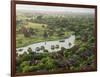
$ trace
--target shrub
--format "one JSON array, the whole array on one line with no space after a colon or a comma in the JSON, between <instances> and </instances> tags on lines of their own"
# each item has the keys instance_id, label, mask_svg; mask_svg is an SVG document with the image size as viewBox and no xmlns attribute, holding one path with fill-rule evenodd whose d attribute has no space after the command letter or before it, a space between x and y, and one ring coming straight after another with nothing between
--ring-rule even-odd
<instances>
[{"instance_id":1,"label":"shrub","mask_svg":"<svg viewBox=\"0 0 100 77\"><path fill-rule=\"evenodd\" d=\"M18 40L18 43L21 44L23 43L22 40Z\"/></svg>"},{"instance_id":2,"label":"shrub","mask_svg":"<svg viewBox=\"0 0 100 77\"><path fill-rule=\"evenodd\" d=\"M64 52L64 57L68 57L69 56L69 52L65 51Z\"/></svg>"},{"instance_id":3,"label":"shrub","mask_svg":"<svg viewBox=\"0 0 100 77\"><path fill-rule=\"evenodd\" d=\"M40 59L44 58L48 56L48 53L36 53L34 57L34 59L38 60L42 60Z\"/></svg>"},{"instance_id":4,"label":"shrub","mask_svg":"<svg viewBox=\"0 0 100 77\"><path fill-rule=\"evenodd\" d=\"M34 66L30 66L29 69L30 72L39 70L41 68L37 65L32 65Z\"/></svg>"},{"instance_id":5,"label":"shrub","mask_svg":"<svg viewBox=\"0 0 100 77\"><path fill-rule=\"evenodd\" d=\"M65 51L66 49L67 48L61 47L61 51Z\"/></svg>"},{"instance_id":6,"label":"shrub","mask_svg":"<svg viewBox=\"0 0 100 77\"><path fill-rule=\"evenodd\" d=\"M45 49L44 52L48 52L49 51Z\"/></svg>"},{"instance_id":7,"label":"shrub","mask_svg":"<svg viewBox=\"0 0 100 77\"><path fill-rule=\"evenodd\" d=\"M42 62L38 64L38 66L40 69L44 69L45 67L45 66Z\"/></svg>"}]
</instances>

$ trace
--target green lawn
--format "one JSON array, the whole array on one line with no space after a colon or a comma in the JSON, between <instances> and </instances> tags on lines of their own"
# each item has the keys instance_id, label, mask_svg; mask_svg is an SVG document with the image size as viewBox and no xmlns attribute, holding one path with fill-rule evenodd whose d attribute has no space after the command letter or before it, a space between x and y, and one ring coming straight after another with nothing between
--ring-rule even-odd
<instances>
[{"instance_id":1,"label":"green lawn","mask_svg":"<svg viewBox=\"0 0 100 77\"><path fill-rule=\"evenodd\" d=\"M29 28L37 29L40 30L44 30L44 28L42 26L44 25L46 27L48 26L46 24L42 24L36 23L28 22L26 26L25 24L24 27Z\"/></svg>"},{"instance_id":2,"label":"green lawn","mask_svg":"<svg viewBox=\"0 0 100 77\"><path fill-rule=\"evenodd\" d=\"M40 38L39 36L35 37L24 37L24 35L22 34L18 34L16 38L16 46L17 48L20 47L26 46L31 44L45 41L45 39L41 36ZM48 37L47 40L48 41L58 40L59 38L60 37L53 36L52 37Z\"/></svg>"},{"instance_id":3,"label":"green lawn","mask_svg":"<svg viewBox=\"0 0 100 77\"><path fill-rule=\"evenodd\" d=\"M20 47L26 46L31 44L34 43L40 42L44 41L44 38L42 37L37 37L39 38L35 37L34 38L30 37L24 37L24 35L22 34L18 34L16 40L16 46L17 48Z\"/></svg>"},{"instance_id":4,"label":"green lawn","mask_svg":"<svg viewBox=\"0 0 100 77\"><path fill-rule=\"evenodd\" d=\"M37 36L33 37L24 37L24 34L22 34L16 33L16 46L17 48L20 47L26 46L31 44L34 43L45 41L43 37L41 37L43 34L44 28L41 26L44 25L44 27L48 26L45 24L41 24L37 23L28 22L26 26L26 24L24 25L23 26L27 28L32 28L38 30L36 33L37 33ZM22 26L16 28L18 29L15 30L19 31L17 30L21 28L21 27Z\"/></svg>"},{"instance_id":5,"label":"green lawn","mask_svg":"<svg viewBox=\"0 0 100 77\"><path fill-rule=\"evenodd\" d=\"M27 22L27 24L23 25L24 27L28 28L32 28L38 31L36 31L36 36L30 37L24 37L24 34L20 33L17 32L16 34L16 46L17 48L29 45L35 43L41 42L45 41L44 37L43 36L44 31L47 26L46 24L42 24L37 23ZM48 36L47 40L46 38L47 41L51 41L61 39L65 36L66 36L71 32L67 32L67 31L63 33L66 35L62 36L57 36L57 32L56 34L55 32L53 36ZM21 27L21 26L17 27L16 28L18 32L18 28L19 30ZM42 26L44 25L44 27Z\"/></svg>"}]
</instances>

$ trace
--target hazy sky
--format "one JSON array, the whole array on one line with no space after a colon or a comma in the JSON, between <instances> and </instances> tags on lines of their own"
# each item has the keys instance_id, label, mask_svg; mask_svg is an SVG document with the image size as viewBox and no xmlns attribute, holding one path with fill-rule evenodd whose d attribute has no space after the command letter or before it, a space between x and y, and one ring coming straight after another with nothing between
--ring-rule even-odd
<instances>
[{"instance_id":1,"label":"hazy sky","mask_svg":"<svg viewBox=\"0 0 100 77\"><path fill-rule=\"evenodd\" d=\"M33 5L27 5L17 4L16 6L16 10L23 10L30 11L28 10L33 11L46 11L50 12L48 11L53 12L75 12L88 13L94 13L94 9L86 8L79 8L69 7L65 7L51 6L47 6Z\"/></svg>"}]
</instances>

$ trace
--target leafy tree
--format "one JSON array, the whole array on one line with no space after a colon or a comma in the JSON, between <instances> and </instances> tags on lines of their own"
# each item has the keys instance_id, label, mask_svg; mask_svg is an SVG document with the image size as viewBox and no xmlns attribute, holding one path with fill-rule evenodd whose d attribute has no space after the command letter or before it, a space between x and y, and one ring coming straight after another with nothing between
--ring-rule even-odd
<instances>
[{"instance_id":1,"label":"leafy tree","mask_svg":"<svg viewBox=\"0 0 100 77\"><path fill-rule=\"evenodd\" d=\"M22 70L23 73L28 72L30 72L31 68L30 70L30 66L27 65L23 67Z\"/></svg>"},{"instance_id":2,"label":"leafy tree","mask_svg":"<svg viewBox=\"0 0 100 77\"><path fill-rule=\"evenodd\" d=\"M54 69L56 67L54 63L54 60L49 57L45 57L47 58L43 58L41 61L45 66L46 69L51 70L49 69Z\"/></svg>"},{"instance_id":3,"label":"leafy tree","mask_svg":"<svg viewBox=\"0 0 100 77\"><path fill-rule=\"evenodd\" d=\"M29 61L23 61L20 66L22 68L26 66L29 66Z\"/></svg>"},{"instance_id":4,"label":"leafy tree","mask_svg":"<svg viewBox=\"0 0 100 77\"><path fill-rule=\"evenodd\" d=\"M36 33L34 29L33 28L29 28L29 31L30 35L36 35Z\"/></svg>"},{"instance_id":5,"label":"leafy tree","mask_svg":"<svg viewBox=\"0 0 100 77\"><path fill-rule=\"evenodd\" d=\"M32 53L32 49L29 47L27 51L30 53Z\"/></svg>"},{"instance_id":6,"label":"leafy tree","mask_svg":"<svg viewBox=\"0 0 100 77\"><path fill-rule=\"evenodd\" d=\"M20 32L23 33L25 37L30 37L30 33L29 33L27 28L23 26L22 28L21 26Z\"/></svg>"},{"instance_id":7,"label":"leafy tree","mask_svg":"<svg viewBox=\"0 0 100 77\"><path fill-rule=\"evenodd\" d=\"M45 46L46 44L46 40L48 37L47 31L44 31L43 38L44 36L45 42Z\"/></svg>"},{"instance_id":8,"label":"leafy tree","mask_svg":"<svg viewBox=\"0 0 100 77\"><path fill-rule=\"evenodd\" d=\"M41 68L37 65L33 65L29 67L29 71L31 72L39 70Z\"/></svg>"},{"instance_id":9,"label":"leafy tree","mask_svg":"<svg viewBox=\"0 0 100 77\"><path fill-rule=\"evenodd\" d=\"M42 20L42 15L38 15L40 16L37 16L37 20Z\"/></svg>"}]
</instances>

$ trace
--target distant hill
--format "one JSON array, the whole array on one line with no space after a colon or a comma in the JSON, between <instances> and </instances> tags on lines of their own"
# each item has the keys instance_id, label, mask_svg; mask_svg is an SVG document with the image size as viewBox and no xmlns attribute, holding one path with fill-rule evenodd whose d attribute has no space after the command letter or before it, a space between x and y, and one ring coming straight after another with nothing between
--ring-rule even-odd
<instances>
[{"instance_id":1,"label":"distant hill","mask_svg":"<svg viewBox=\"0 0 100 77\"><path fill-rule=\"evenodd\" d=\"M38 11L26 10L17 10L17 12L16 10L17 14L23 14L21 13L26 14L35 15L33 14L38 15L92 15L94 14L83 12L74 12L62 11Z\"/></svg>"}]
</instances>

